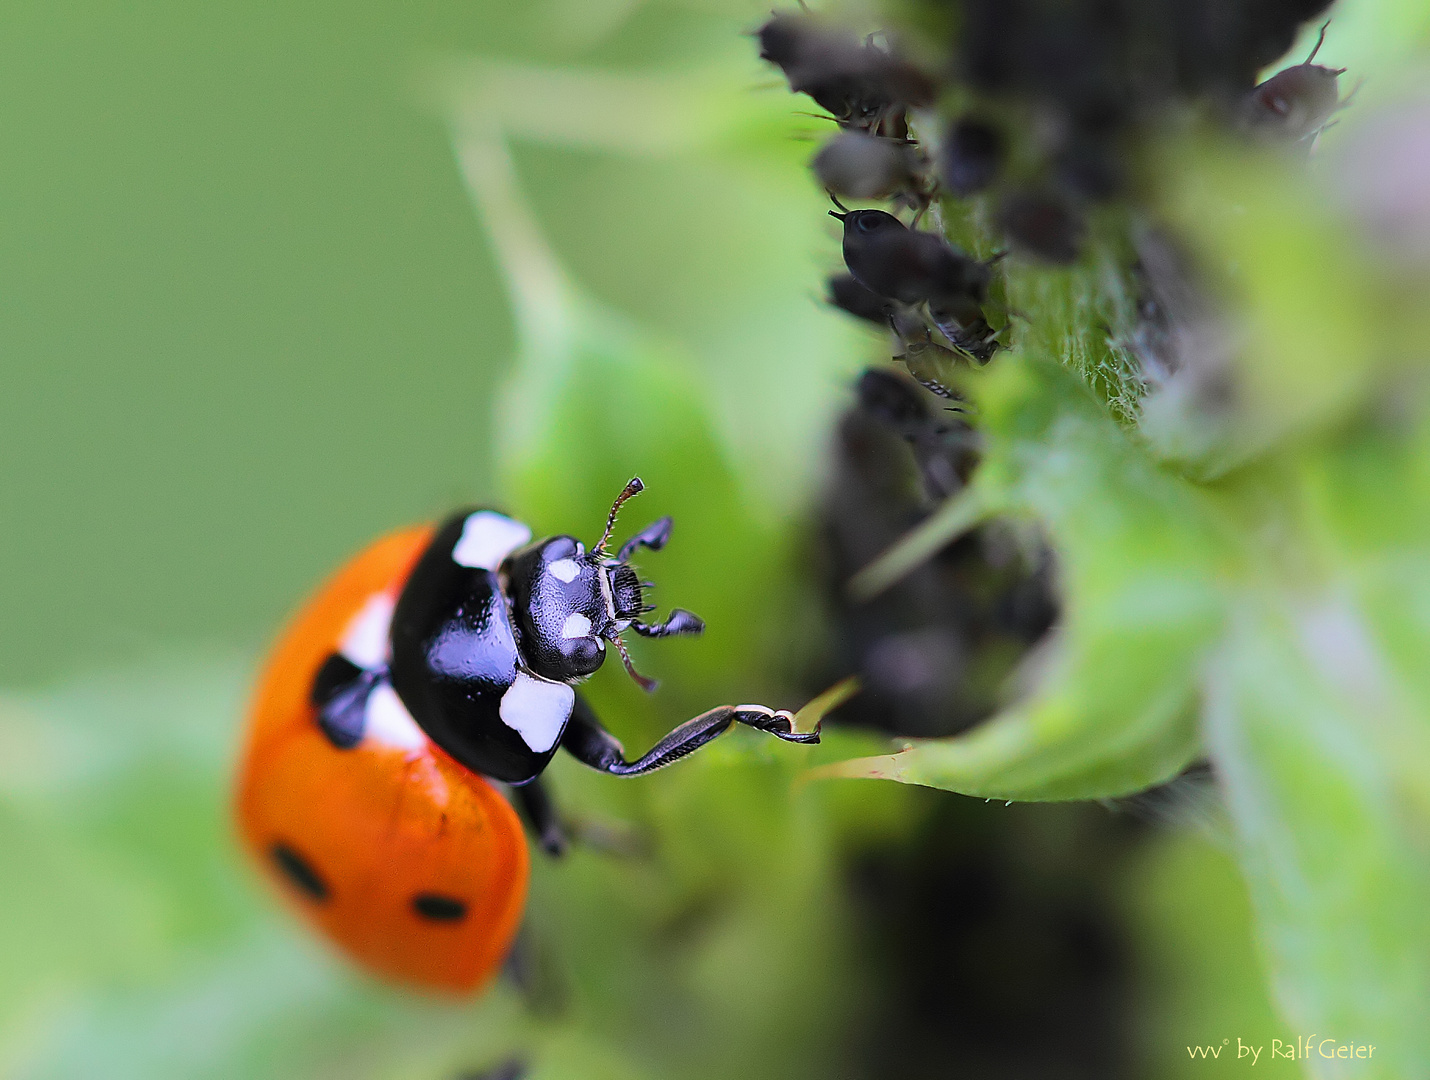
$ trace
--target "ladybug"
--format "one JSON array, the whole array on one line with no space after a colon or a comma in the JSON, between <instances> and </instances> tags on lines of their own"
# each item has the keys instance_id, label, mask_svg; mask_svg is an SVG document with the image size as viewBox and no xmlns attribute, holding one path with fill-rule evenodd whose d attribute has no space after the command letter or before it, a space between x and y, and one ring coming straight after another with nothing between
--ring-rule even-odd
<instances>
[{"instance_id":1,"label":"ladybug","mask_svg":"<svg viewBox=\"0 0 1430 1080\"><path fill-rule=\"evenodd\" d=\"M704 626L697 616L676 608L661 622L646 622L643 585L629 561L641 547L659 551L671 536L671 519L662 518L612 551L607 548L620 506L644 487L634 478L614 502L601 541L589 550L571 535L537 540L525 524L489 508L464 508L439 525L401 530L377 541L340 569L310 600L277 643L254 696L238 785L237 816L242 842L256 863L312 924L365 965L396 981L463 994L483 986L501 966L516 934L527 891L529 861L520 818L497 784L507 785L547 851L559 854L565 839L539 777L559 748L600 771L623 777L646 774L692 752L738 723L795 743L818 743L819 732L795 733L792 714L757 705L719 706L679 726L634 762L600 723L574 686L602 666L609 644L645 690L656 685L633 668L621 636L627 630L649 637L699 634Z\"/></svg>"}]
</instances>

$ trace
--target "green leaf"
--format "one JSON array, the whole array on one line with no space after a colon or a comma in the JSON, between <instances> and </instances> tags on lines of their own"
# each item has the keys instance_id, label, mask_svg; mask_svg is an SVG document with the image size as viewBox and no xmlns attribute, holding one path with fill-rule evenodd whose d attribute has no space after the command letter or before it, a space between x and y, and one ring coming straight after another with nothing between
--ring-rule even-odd
<instances>
[{"instance_id":1,"label":"green leaf","mask_svg":"<svg viewBox=\"0 0 1430 1080\"><path fill-rule=\"evenodd\" d=\"M1224 782L1276 992L1288 1018L1300 1031L1377 1046L1376 1059L1312 1063L1320 1076L1422 1076L1430 1066L1430 1030L1424 1022L1430 992L1430 849L1430 622L1430 484L1427 480L1427 424L1422 401L1416 424L1392 426L1371 417L1281 463L1282 497L1275 518L1300 525L1293 538L1237 601L1231 636L1213 663L1207 725L1210 749Z\"/></svg>"},{"instance_id":2,"label":"green leaf","mask_svg":"<svg viewBox=\"0 0 1430 1080\"><path fill-rule=\"evenodd\" d=\"M1383 1077L1422 1075L1430 1061L1430 1031L1424 1022L1430 995L1430 933L1425 916L1430 895L1430 859L1426 853L1425 779L1430 769L1422 738L1389 756L1382 752L1395 719L1367 709L1354 681L1370 673L1354 670L1374 649L1355 608L1332 601L1318 610L1299 611L1258 598L1238 612L1233 633L1215 663L1207 735L1228 797L1277 996L1294 1029L1346 1042L1377 1045L1375 1060L1314 1064L1317 1075Z\"/></svg>"}]
</instances>

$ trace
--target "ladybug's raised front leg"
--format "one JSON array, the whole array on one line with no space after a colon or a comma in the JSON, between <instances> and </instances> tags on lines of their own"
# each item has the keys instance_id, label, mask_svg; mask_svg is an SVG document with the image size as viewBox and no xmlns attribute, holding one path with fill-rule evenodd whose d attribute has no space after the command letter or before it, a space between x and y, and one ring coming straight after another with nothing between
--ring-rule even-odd
<instances>
[{"instance_id":1,"label":"ladybug's raised front leg","mask_svg":"<svg viewBox=\"0 0 1430 1080\"><path fill-rule=\"evenodd\" d=\"M793 715L789 712L772 710L760 705L718 706L675 728L637 761L627 762L620 742L603 728L583 698L578 694L572 715L561 741L563 748L589 767L617 776L635 776L651 772L690 754L738 723L772 734L781 740L803 744L819 743L819 731L798 734L793 728Z\"/></svg>"}]
</instances>

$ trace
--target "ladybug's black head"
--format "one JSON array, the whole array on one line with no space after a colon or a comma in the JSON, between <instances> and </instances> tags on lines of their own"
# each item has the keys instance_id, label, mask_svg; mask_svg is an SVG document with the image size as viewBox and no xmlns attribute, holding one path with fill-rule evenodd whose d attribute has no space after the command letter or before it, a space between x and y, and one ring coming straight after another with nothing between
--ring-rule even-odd
<instances>
[{"instance_id":1,"label":"ladybug's black head","mask_svg":"<svg viewBox=\"0 0 1430 1080\"><path fill-rule=\"evenodd\" d=\"M627 541L614 556L606 548L621 504L644 489L638 477L626 486L611 509L601 541L589 552L575 537L559 536L534 543L514 553L504 566L523 658L529 667L542 677L570 683L590 675L604 663L607 642L614 644L631 676L649 691L656 684L634 670L620 635L629 627L645 637L700 633L704 624L693 614L675 608L662 624L646 624L639 619L654 607L645 603L643 589L650 584L642 582L628 561L641 546L658 551L670 537L671 518L662 518Z\"/></svg>"}]
</instances>

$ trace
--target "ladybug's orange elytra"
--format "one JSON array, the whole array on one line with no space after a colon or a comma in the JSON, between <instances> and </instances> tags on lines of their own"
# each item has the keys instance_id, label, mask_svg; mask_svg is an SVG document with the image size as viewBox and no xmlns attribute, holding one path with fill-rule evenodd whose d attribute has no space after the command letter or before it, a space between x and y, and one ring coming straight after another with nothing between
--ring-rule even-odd
<instances>
[{"instance_id":1,"label":"ladybug's orange elytra","mask_svg":"<svg viewBox=\"0 0 1430 1080\"><path fill-rule=\"evenodd\" d=\"M277 644L254 698L238 784L237 817L244 846L265 874L309 922L372 970L397 981L454 993L470 993L488 983L504 960L520 921L528 884L529 858L522 827L512 807L488 780L456 763L412 724L372 732L352 749L339 749L320 730L310 695L319 666L376 595L395 600L412 567L432 538L431 527L396 532L374 543L329 580L298 614Z\"/></svg>"}]
</instances>

